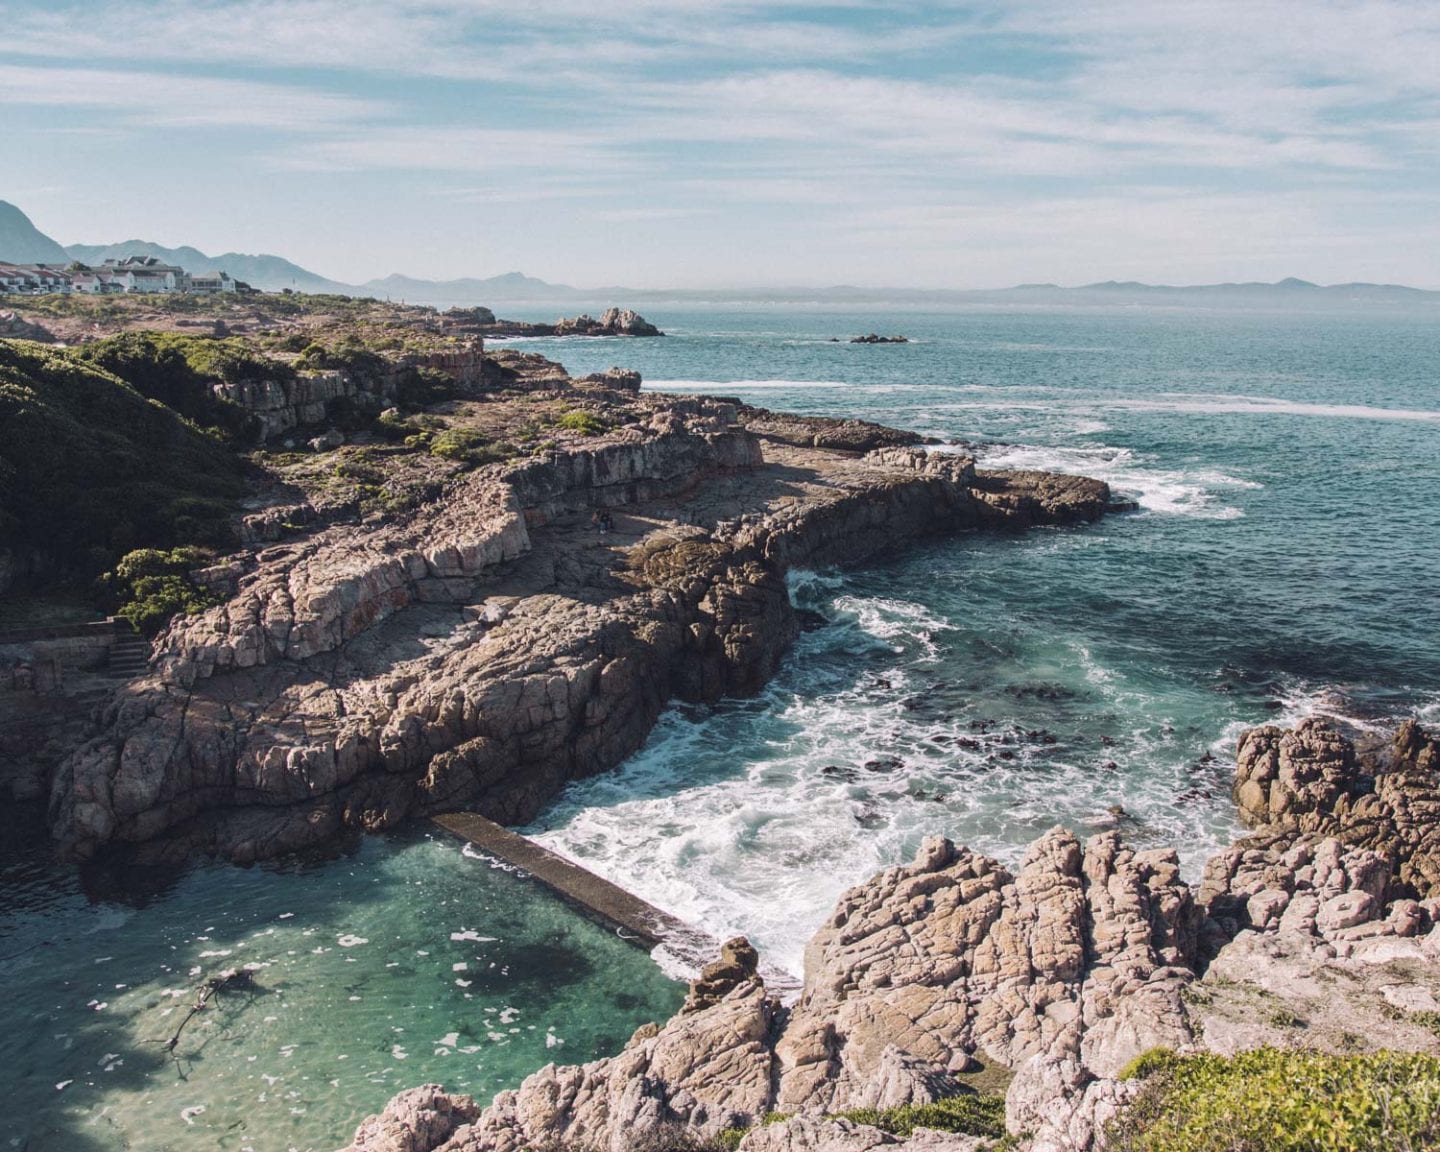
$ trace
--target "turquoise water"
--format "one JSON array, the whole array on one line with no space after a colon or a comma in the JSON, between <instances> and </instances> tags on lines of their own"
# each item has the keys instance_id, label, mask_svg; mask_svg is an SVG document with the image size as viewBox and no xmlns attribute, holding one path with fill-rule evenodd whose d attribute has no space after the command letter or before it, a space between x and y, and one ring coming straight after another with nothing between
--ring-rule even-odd
<instances>
[{"instance_id":1,"label":"turquoise water","mask_svg":"<svg viewBox=\"0 0 1440 1152\"><path fill-rule=\"evenodd\" d=\"M1178 846L1189 875L1237 831L1228 789L1234 738L1245 725L1324 712L1372 727L1409 712L1440 718L1440 611L1434 594L1440 547L1440 324L1421 316L1294 316L1130 310L923 312L656 312L666 340L525 341L580 374L618 363L640 369L654 390L721 392L778 409L872 418L970 444L983 463L1091 473L1139 502L1141 511L1080 529L937 543L859 572L800 574L793 595L831 622L804 636L786 669L759 700L668 712L651 744L617 774L577 784L533 827L546 842L714 932L747 931L779 965L798 975L804 943L843 888L911 854L923 834L942 832L1015 862L1028 840L1058 821L1084 833L1117 826L1135 844ZM828 339L873 331L910 335L908 346L853 346Z\"/></svg>"},{"instance_id":2,"label":"turquoise water","mask_svg":"<svg viewBox=\"0 0 1440 1152\"><path fill-rule=\"evenodd\" d=\"M37 862L8 844L0 869L0 969L5 996L0 1062L6 1141L29 1152L83 1152L118 1149L330 1150L347 1141L358 1121L403 1089L431 1081L486 1099L549 1061L580 1062L616 1052L639 1024L669 1017L681 1003L684 986L667 979L647 956L489 861L469 856L458 841L413 833L356 841L341 852L244 869L208 863L177 873L73 871ZM233 967L253 972L254 988L220 994L184 1027L172 1058L164 1049L205 981Z\"/></svg>"},{"instance_id":3,"label":"turquoise water","mask_svg":"<svg viewBox=\"0 0 1440 1152\"><path fill-rule=\"evenodd\" d=\"M781 409L875 418L970 444L985 462L1092 473L1139 501L1141 511L1078 529L936 542L856 572L796 573L793 597L823 617L759 699L668 711L649 745L616 773L573 786L535 825L545 841L713 933L749 932L772 964L797 975L804 943L844 887L908 856L925 833L943 832L1014 862L1030 838L1059 820L1083 832L1118 826L1133 843L1178 845L1189 873L1235 832L1227 759L1242 726L1325 711L1371 727L1412 711L1440 721L1440 500L1440 325L1419 316L1297 316L1118 310L869 313L653 309L667 340L525 341L580 373L626 364L663 390L720 392ZM12 828L0 828L0 1084L11 1136L27 1149L331 1149L396 1090L433 1079L484 1098L552 1059L570 1063L616 1050L637 1024L671 1014L682 993L650 960L519 879L422 832L355 842L339 853L244 870L208 863L175 875L82 873L37 861ZM255 964L256 991L225 996L186 1027L174 1061L161 1048L200 982L229 966ZM828 343L865 331L906 332L916 343L886 347Z\"/></svg>"}]
</instances>

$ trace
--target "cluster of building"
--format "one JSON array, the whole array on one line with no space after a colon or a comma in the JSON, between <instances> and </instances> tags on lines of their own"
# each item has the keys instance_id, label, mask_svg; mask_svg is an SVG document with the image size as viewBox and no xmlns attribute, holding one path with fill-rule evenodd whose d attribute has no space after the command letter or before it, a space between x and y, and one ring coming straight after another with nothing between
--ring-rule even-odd
<instances>
[{"instance_id":1,"label":"cluster of building","mask_svg":"<svg viewBox=\"0 0 1440 1152\"><path fill-rule=\"evenodd\" d=\"M222 271L213 276L192 275L179 266L164 264L154 257L135 256L117 260L107 260L96 268L77 263L63 266L53 264L16 264L0 262L0 293L42 294L75 292L95 294L126 293L180 293L203 294L236 293L239 289L239 283Z\"/></svg>"}]
</instances>

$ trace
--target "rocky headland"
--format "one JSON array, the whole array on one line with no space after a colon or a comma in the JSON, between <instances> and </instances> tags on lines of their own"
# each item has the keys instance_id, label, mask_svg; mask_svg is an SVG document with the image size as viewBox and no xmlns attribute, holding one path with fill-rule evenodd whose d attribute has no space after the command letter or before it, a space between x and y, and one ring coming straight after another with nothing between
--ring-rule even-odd
<instances>
[{"instance_id":1,"label":"rocky headland","mask_svg":"<svg viewBox=\"0 0 1440 1152\"><path fill-rule=\"evenodd\" d=\"M217 603L174 620L156 638L148 674L124 684L104 711L95 735L58 766L49 798L53 832L78 856L134 845L151 857L200 850L249 861L326 839L344 828L379 830L422 815L466 807L506 824L531 818L567 781L610 768L641 746L666 702L754 693L768 680L799 630L784 578L793 567L852 563L942 533L1095 520L1110 502L1105 484L1072 476L979 470L968 456L925 451L912 435L870 424L779 415L720 399L639 394L635 375L617 371L575 382L542 358L504 351L486 359L485 384L416 417L382 416L406 441L391 448L338 434L311 440L312 453L276 457L270 484L247 501L241 533L250 545L193 574ZM235 386L231 399L268 404L266 389Z\"/></svg>"},{"instance_id":2,"label":"rocky headland","mask_svg":"<svg viewBox=\"0 0 1440 1152\"><path fill-rule=\"evenodd\" d=\"M1173 850L1133 851L1113 831L1083 842L1059 827L1032 844L1017 872L937 836L926 841L910 865L889 869L847 893L808 946L803 993L788 1006L767 992L749 944L736 939L695 983L682 1012L661 1027L641 1028L619 1056L576 1067L546 1067L487 1106L429 1085L402 1094L358 1129L348 1152L516 1152L520 1149L737 1146L744 1152L857 1152L895 1145L966 1152L994 1146L1001 1132L883 1131L887 1109L911 1113L1003 1088L1007 1146L1035 1152L1082 1152L1123 1145L1131 1108L1144 1089L1135 1061L1156 1049L1231 1055L1267 1046L1344 1054L1440 1051L1440 895L1435 814L1440 803L1440 741L1411 723L1388 746L1362 756L1339 731L1313 720L1293 729L1255 728L1240 743L1234 792L1255 833L1211 860L1198 887L1183 882Z\"/></svg>"}]
</instances>

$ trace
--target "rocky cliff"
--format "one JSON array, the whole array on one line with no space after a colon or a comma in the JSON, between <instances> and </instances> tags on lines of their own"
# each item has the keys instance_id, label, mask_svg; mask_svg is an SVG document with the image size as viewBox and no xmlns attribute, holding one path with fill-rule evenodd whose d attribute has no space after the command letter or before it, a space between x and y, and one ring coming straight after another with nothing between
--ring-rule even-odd
<instances>
[{"instance_id":1,"label":"rocky cliff","mask_svg":"<svg viewBox=\"0 0 1440 1152\"><path fill-rule=\"evenodd\" d=\"M235 405L255 418L257 436L262 442L298 428L319 425L337 418L346 409L374 416L394 402L401 388L421 371L437 372L463 391L476 391L485 386L486 361L479 340L471 346L420 353L406 353L376 358L377 366L361 370L346 368L300 371L286 377L246 379L214 385L215 396Z\"/></svg>"},{"instance_id":2,"label":"rocky cliff","mask_svg":"<svg viewBox=\"0 0 1440 1152\"><path fill-rule=\"evenodd\" d=\"M451 409L454 443L491 442L546 420L552 435L527 456L429 477L416 490L434 494L410 510L337 525L304 504L279 504L275 517L294 531L275 546L259 545L216 566L228 594L223 604L175 622L158 639L151 675L126 686L107 709L99 733L62 764L50 797L54 832L82 856L113 844L147 844L156 852L215 851L246 861L328 837L344 826L381 829L415 815L467 806L504 823L527 819L570 779L608 769L639 748L667 701L753 693L771 676L798 630L783 578L791 566L851 563L938 533L1092 520L1106 510L1108 489L1096 481L1034 473L983 473L967 458L893 445L907 438L872 425L822 422L785 419L723 401L638 394L601 382L470 400ZM391 467L423 468L434 457L390 457ZM349 468L342 453L323 479Z\"/></svg>"},{"instance_id":3,"label":"rocky cliff","mask_svg":"<svg viewBox=\"0 0 1440 1152\"><path fill-rule=\"evenodd\" d=\"M1243 739L1236 786L1253 815L1257 779L1284 797L1322 778L1332 794L1383 796L1388 816L1376 817L1368 805L1300 803L1301 817L1270 823L1211 862L1198 889L1181 881L1174 852L1129 850L1114 832L1081 841L1057 828L1032 845L1018 873L938 837L926 841L911 864L889 870L847 893L807 949L804 993L787 1009L766 992L749 945L735 940L695 984L683 1012L662 1027L641 1029L619 1056L578 1067L546 1067L484 1108L431 1086L403 1094L357 1130L351 1152L504 1152L547 1146L622 1151L652 1132L677 1125L708 1135L745 1128L741 1152L857 1150L907 1143L915 1148L975 1149L989 1140L922 1132L904 1141L834 1113L930 1103L973 1091L963 1081L978 1061L1014 1070L1006 1095L1006 1124L1029 1152L1088 1152L1101 1144L1106 1124L1122 1124L1137 1083L1117 1076L1133 1058L1156 1047L1227 1054L1268 1044L1348 1052L1388 1048L1433 1053L1440 994L1440 891L1431 881L1436 846L1427 838L1376 839L1384 818L1397 830L1432 801L1440 742L1409 724L1383 754L1362 760L1338 732L1312 721L1291 732L1260 728Z\"/></svg>"}]
</instances>

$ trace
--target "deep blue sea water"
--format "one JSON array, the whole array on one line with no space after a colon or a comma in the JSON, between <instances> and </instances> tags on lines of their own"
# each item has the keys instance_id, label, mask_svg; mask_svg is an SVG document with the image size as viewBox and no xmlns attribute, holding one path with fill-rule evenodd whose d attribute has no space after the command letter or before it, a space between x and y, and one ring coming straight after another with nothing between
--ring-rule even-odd
<instances>
[{"instance_id":1,"label":"deep blue sea water","mask_svg":"<svg viewBox=\"0 0 1440 1152\"><path fill-rule=\"evenodd\" d=\"M1189 874L1235 832L1228 757L1243 726L1323 712L1374 728L1413 712L1440 721L1440 324L1423 314L1297 315L1127 309L916 311L646 309L667 339L524 341L579 374L617 364L640 369L657 390L716 392L791 411L867 417L963 443L985 463L1091 473L1140 503L1140 511L1076 529L939 541L857 571L796 573L792 595L829 621L807 634L760 698L668 711L648 746L615 773L573 786L533 827L546 842L713 933L748 932L775 966L798 975L804 943L843 888L909 856L923 835L941 832L1015 862L1030 839L1058 821L1084 832L1118 826L1134 844L1178 846ZM671 1013L682 990L647 959L519 879L422 834L369 839L339 855L245 870L206 864L121 899L101 881L0 854L0 975L7 997L0 1034L0 1092L29 1149L328 1149L399 1088L435 1079L483 1097L551 1060L583 1060L616 1048L638 1023ZM156 1051L197 981L235 962L255 963L261 990L190 1024L179 1064ZM908 346L830 343L869 331L908 334Z\"/></svg>"},{"instance_id":2,"label":"deep blue sea water","mask_svg":"<svg viewBox=\"0 0 1440 1152\"><path fill-rule=\"evenodd\" d=\"M1058 821L1084 832L1118 826L1135 844L1178 846L1189 875L1237 830L1228 791L1234 738L1244 726L1326 711L1370 727L1413 712L1436 717L1440 691L1440 322L1422 315L1300 315L1130 309L854 313L788 310L656 312L665 340L525 341L580 374L618 363L641 370L653 390L718 392L783 410L870 418L967 444L985 465L1052 468L1100 477L1141 508L1093 527L940 542L855 572L800 575L793 592L833 622L805 636L781 675L759 700L669 712L651 745L616 774L575 785L534 827L548 843L716 932L745 931L797 975L805 942L843 888L911 855L923 835L939 831L1015 862L1028 840ZM867 332L907 334L908 345L830 343Z\"/></svg>"}]
</instances>

